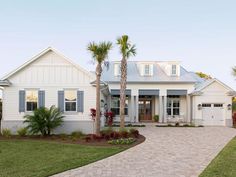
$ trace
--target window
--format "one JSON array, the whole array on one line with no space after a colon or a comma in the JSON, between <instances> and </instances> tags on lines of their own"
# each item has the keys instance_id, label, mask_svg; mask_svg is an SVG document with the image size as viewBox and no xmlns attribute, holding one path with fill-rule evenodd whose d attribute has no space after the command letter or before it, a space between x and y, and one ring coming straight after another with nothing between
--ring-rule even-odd
<instances>
[{"instance_id":1,"label":"window","mask_svg":"<svg viewBox=\"0 0 236 177\"><path fill-rule=\"evenodd\" d=\"M202 107L211 107L211 104L202 104Z\"/></svg>"},{"instance_id":2,"label":"window","mask_svg":"<svg viewBox=\"0 0 236 177\"><path fill-rule=\"evenodd\" d=\"M180 114L180 101L179 96L168 96L167 101L167 115L172 116L172 117L179 116Z\"/></svg>"},{"instance_id":3,"label":"window","mask_svg":"<svg viewBox=\"0 0 236 177\"><path fill-rule=\"evenodd\" d=\"M68 112L74 111L74 113L77 109L77 91L75 90L65 90L65 111Z\"/></svg>"},{"instance_id":4,"label":"window","mask_svg":"<svg viewBox=\"0 0 236 177\"><path fill-rule=\"evenodd\" d=\"M223 107L223 104L214 104L214 107Z\"/></svg>"},{"instance_id":5,"label":"window","mask_svg":"<svg viewBox=\"0 0 236 177\"><path fill-rule=\"evenodd\" d=\"M36 90L26 90L26 111L33 111L38 108L38 91Z\"/></svg>"},{"instance_id":6,"label":"window","mask_svg":"<svg viewBox=\"0 0 236 177\"><path fill-rule=\"evenodd\" d=\"M177 66L176 65L172 65L172 75L177 75Z\"/></svg>"},{"instance_id":7,"label":"window","mask_svg":"<svg viewBox=\"0 0 236 177\"><path fill-rule=\"evenodd\" d=\"M111 111L116 115L120 115L120 96L118 95L114 95L116 96L112 96L111 99ZM126 97L125 106L125 115L128 115L128 97Z\"/></svg>"},{"instance_id":8,"label":"window","mask_svg":"<svg viewBox=\"0 0 236 177\"><path fill-rule=\"evenodd\" d=\"M144 75L150 75L150 66L147 64L145 64L144 67Z\"/></svg>"},{"instance_id":9,"label":"window","mask_svg":"<svg viewBox=\"0 0 236 177\"><path fill-rule=\"evenodd\" d=\"M119 63L115 63L114 68L114 72L115 76L121 76L121 64Z\"/></svg>"}]
</instances>

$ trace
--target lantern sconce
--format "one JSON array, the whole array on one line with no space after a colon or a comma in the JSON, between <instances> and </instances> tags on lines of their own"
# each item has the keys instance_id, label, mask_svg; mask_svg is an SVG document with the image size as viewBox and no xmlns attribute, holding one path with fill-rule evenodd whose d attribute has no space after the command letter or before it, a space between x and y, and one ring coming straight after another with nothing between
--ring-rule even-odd
<instances>
[{"instance_id":1,"label":"lantern sconce","mask_svg":"<svg viewBox=\"0 0 236 177\"><path fill-rule=\"evenodd\" d=\"M228 110L232 110L232 105L230 104L227 105Z\"/></svg>"},{"instance_id":2,"label":"lantern sconce","mask_svg":"<svg viewBox=\"0 0 236 177\"><path fill-rule=\"evenodd\" d=\"M201 110L202 109L202 105L200 104L198 104L198 110Z\"/></svg>"}]
</instances>

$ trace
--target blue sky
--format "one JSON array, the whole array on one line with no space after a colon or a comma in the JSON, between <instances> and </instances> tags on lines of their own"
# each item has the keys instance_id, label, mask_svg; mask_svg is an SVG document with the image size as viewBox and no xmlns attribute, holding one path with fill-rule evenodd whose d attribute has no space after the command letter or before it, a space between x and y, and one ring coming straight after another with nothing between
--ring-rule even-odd
<instances>
[{"instance_id":1,"label":"blue sky","mask_svg":"<svg viewBox=\"0 0 236 177\"><path fill-rule=\"evenodd\" d=\"M219 79L235 89L236 89L236 82L231 75L231 67L236 65L236 1L230 0L166 0L86 0L42 0L38 1L28 0L8 0L4 1L0 0L0 78L23 63L42 50L50 46L54 47L88 70L93 70L94 66L91 63L91 57L86 48L87 44L91 41L97 41L108 40L115 43L116 38L123 34L128 34L132 42L137 45L137 56L129 60L178 60L182 61L182 65L188 70L205 72ZM116 45L110 54L110 60L118 60L121 58Z\"/></svg>"}]
</instances>

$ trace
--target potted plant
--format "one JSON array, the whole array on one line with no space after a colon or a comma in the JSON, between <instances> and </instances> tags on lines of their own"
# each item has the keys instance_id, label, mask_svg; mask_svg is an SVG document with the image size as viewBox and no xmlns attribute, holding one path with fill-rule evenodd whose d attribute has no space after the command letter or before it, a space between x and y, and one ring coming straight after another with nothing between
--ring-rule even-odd
<instances>
[{"instance_id":1,"label":"potted plant","mask_svg":"<svg viewBox=\"0 0 236 177\"><path fill-rule=\"evenodd\" d=\"M154 120L155 122L159 122L159 115L154 115Z\"/></svg>"}]
</instances>

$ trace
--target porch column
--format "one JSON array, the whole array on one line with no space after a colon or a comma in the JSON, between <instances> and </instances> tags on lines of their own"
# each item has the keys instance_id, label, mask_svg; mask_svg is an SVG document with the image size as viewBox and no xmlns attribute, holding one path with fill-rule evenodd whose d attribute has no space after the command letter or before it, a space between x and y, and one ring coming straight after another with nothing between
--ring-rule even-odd
<instances>
[{"instance_id":1,"label":"porch column","mask_svg":"<svg viewBox=\"0 0 236 177\"><path fill-rule=\"evenodd\" d=\"M134 109L134 122L139 122L138 113L138 103L139 97L140 96L136 95L134 97L134 107L133 105Z\"/></svg>"},{"instance_id":2,"label":"porch column","mask_svg":"<svg viewBox=\"0 0 236 177\"><path fill-rule=\"evenodd\" d=\"M167 116L166 112L167 108L166 105L167 107L167 96L165 95L166 96L162 96L164 97L163 102L164 100L163 105L163 113L164 117L163 115L164 119L163 122L166 123L167 121Z\"/></svg>"},{"instance_id":3,"label":"porch column","mask_svg":"<svg viewBox=\"0 0 236 177\"><path fill-rule=\"evenodd\" d=\"M131 95L131 104L130 109L132 109L128 112L130 112L130 122L134 122L135 110L135 106L134 97L135 96Z\"/></svg>"},{"instance_id":4,"label":"porch column","mask_svg":"<svg viewBox=\"0 0 236 177\"><path fill-rule=\"evenodd\" d=\"M163 105L162 96L159 95L159 123L162 123L163 121Z\"/></svg>"},{"instance_id":5,"label":"porch column","mask_svg":"<svg viewBox=\"0 0 236 177\"><path fill-rule=\"evenodd\" d=\"M187 109L186 113L187 111L186 118L186 122L189 122L187 123L191 122L191 97L188 95L186 95L186 103Z\"/></svg>"}]
</instances>

